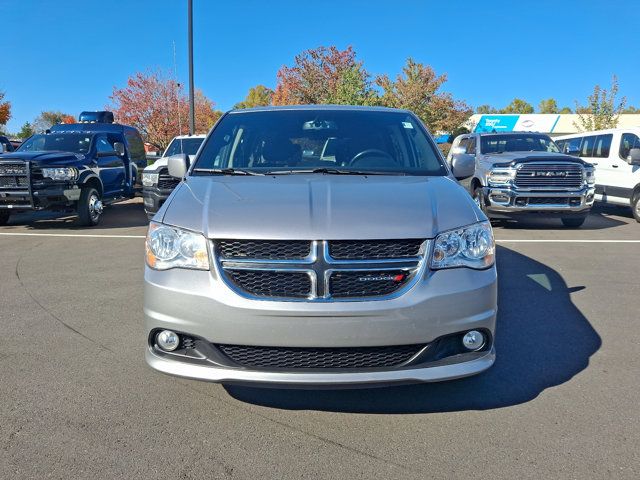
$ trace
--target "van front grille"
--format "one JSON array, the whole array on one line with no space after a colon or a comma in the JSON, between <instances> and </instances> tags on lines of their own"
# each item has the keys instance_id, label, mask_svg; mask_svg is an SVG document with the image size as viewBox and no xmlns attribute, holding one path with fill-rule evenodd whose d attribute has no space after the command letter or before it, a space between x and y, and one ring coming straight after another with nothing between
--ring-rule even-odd
<instances>
[{"instance_id":1,"label":"van front grille","mask_svg":"<svg viewBox=\"0 0 640 480\"><path fill-rule=\"evenodd\" d=\"M224 239L215 241L213 247L222 277L238 294L251 298L261 299L318 301L351 300L386 297L409 288L424 264L424 254L428 243L424 240L338 241L262 240L230 240Z\"/></svg>"}]
</instances>

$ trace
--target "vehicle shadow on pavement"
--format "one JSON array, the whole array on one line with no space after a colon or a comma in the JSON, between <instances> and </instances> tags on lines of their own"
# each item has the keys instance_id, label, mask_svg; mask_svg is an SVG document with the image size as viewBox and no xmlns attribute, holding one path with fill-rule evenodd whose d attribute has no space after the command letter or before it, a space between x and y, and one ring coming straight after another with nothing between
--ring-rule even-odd
<instances>
[{"instance_id":1,"label":"vehicle shadow on pavement","mask_svg":"<svg viewBox=\"0 0 640 480\"><path fill-rule=\"evenodd\" d=\"M104 229L127 228L145 226L149 223L141 202L131 201L114 204L106 207L99 224L95 227L84 227L78 224L78 219L77 215L71 213L51 212L37 212L21 213L11 217L8 224L3 230L8 230L8 227L25 227L31 230L45 230L52 229L77 230L86 230L89 232L93 229Z\"/></svg>"},{"instance_id":2,"label":"vehicle shadow on pavement","mask_svg":"<svg viewBox=\"0 0 640 480\"><path fill-rule=\"evenodd\" d=\"M560 274L548 266L507 248L498 246L497 263L499 274L499 311L496 335L497 360L492 368L478 376L447 382L390 387L373 389L337 390L317 390L267 389L238 386L225 386L228 393L236 399L253 404L283 409L382 414L421 413L495 409L523 403L535 398L546 389L563 384L588 367L590 357L601 347L601 338L576 306L571 302L570 293L584 290L584 286L567 286Z\"/></svg>"},{"instance_id":3,"label":"vehicle shadow on pavement","mask_svg":"<svg viewBox=\"0 0 640 480\"><path fill-rule=\"evenodd\" d=\"M573 230L578 231L599 230L607 229L625 225L628 223L612 216L626 217L634 221L630 208L611 206L596 206L591 211L584 224L579 228ZM524 218L516 221L503 221L498 224L503 228L514 230L522 229L535 230L571 230L573 229L564 226L559 218L541 219L543 218L531 219Z\"/></svg>"}]
</instances>

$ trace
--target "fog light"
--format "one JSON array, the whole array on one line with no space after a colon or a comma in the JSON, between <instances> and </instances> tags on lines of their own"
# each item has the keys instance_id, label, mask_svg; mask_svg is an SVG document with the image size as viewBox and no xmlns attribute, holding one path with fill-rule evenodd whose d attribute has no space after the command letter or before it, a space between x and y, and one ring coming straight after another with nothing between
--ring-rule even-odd
<instances>
[{"instance_id":1,"label":"fog light","mask_svg":"<svg viewBox=\"0 0 640 480\"><path fill-rule=\"evenodd\" d=\"M484 335L480 331L473 330L466 333L463 337L462 342L465 348L473 351L478 350L484 345L485 341Z\"/></svg>"},{"instance_id":2,"label":"fog light","mask_svg":"<svg viewBox=\"0 0 640 480\"><path fill-rule=\"evenodd\" d=\"M180 337L175 332L168 330L164 330L156 334L156 343L162 350L167 351L173 351L177 349L179 345L180 341Z\"/></svg>"}]
</instances>

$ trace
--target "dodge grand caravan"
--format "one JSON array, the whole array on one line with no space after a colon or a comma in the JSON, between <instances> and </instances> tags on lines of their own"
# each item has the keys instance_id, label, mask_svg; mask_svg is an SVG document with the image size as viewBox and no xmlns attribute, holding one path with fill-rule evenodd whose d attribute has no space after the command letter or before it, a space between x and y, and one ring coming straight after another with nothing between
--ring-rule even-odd
<instances>
[{"instance_id":1,"label":"dodge grand caravan","mask_svg":"<svg viewBox=\"0 0 640 480\"><path fill-rule=\"evenodd\" d=\"M299 106L259 108L229 112L215 125L189 168L184 153L168 158L169 174L182 180L150 223L146 244L144 311L147 336L146 359L150 366L162 372L188 378L227 383L289 386L364 386L444 380L476 374L490 367L495 360L494 337L497 303L494 235L486 217L456 180L473 175L474 164L463 158L448 167L422 123L409 111L369 107Z\"/></svg>"}]
</instances>

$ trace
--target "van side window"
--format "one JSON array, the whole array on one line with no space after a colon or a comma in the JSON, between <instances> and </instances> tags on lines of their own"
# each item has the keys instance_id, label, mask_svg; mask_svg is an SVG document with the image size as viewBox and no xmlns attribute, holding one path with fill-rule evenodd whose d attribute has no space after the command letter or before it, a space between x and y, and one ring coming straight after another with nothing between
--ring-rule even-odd
<instances>
[{"instance_id":1,"label":"van side window","mask_svg":"<svg viewBox=\"0 0 640 480\"><path fill-rule=\"evenodd\" d=\"M564 148L567 141L568 140L556 140L555 142L558 147L559 151L563 153L565 152L565 149Z\"/></svg>"},{"instance_id":2,"label":"van side window","mask_svg":"<svg viewBox=\"0 0 640 480\"><path fill-rule=\"evenodd\" d=\"M605 134L597 136L593 150L593 157L602 158L608 158L612 141L613 135L611 134Z\"/></svg>"},{"instance_id":3,"label":"van side window","mask_svg":"<svg viewBox=\"0 0 640 480\"><path fill-rule=\"evenodd\" d=\"M628 157L632 148L640 148L640 140L636 134L626 133L622 135L619 151L619 157L626 161Z\"/></svg>"},{"instance_id":4,"label":"van side window","mask_svg":"<svg viewBox=\"0 0 640 480\"><path fill-rule=\"evenodd\" d=\"M580 157L593 157L593 148L596 140L596 136L586 136L583 140L580 151Z\"/></svg>"},{"instance_id":5,"label":"van side window","mask_svg":"<svg viewBox=\"0 0 640 480\"><path fill-rule=\"evenodd\" d=\"M566 145L565 143L565 148L564 153L577 152L581 152L581 151L580 147L582 142L582 137L578 137L574 138L568 139Z\"/></svg>"}]
</instances>

